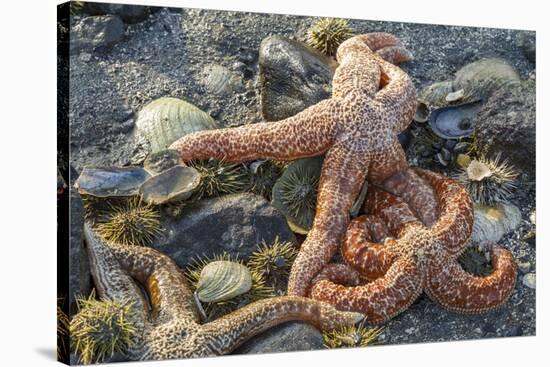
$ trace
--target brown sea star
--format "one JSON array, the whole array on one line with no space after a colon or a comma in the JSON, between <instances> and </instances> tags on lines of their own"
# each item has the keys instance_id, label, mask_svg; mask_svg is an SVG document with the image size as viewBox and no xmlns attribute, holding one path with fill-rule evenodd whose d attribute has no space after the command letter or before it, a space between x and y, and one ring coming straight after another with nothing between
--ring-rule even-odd
<instances>
[{"instance_id":1,"label":"brown sea star","mask_svg":"<svg viewBox=\"0 0 550 367\"><path fill-rule=\"evenodd\" d=\"M466 313L477 313L495 308L506 301L515 287L516 275L516 264L510 252L502 247L491 245L493 273L485 277L476 277L463 270L456 259L465 248L471 235L473 223L473 211L470 197L462 185L444 176L418 169L417 174L432 185L437 195L441 215L433 226L427 228L400 198L375 188L369 192L364 208L369 214L357 218L351 223L342 248L343 256L347 264L329 264L315 279L311 291L312 298L333 304L339 309L365 313L368 321L374 324L383 322L405 310L424 291L435 301L451 311ZM336 283L357 284L360 280L360 275L373 281L363 285L349 287ZM386 237L384 244L376 243Z\"/></svg>"},{"instance_id":2,"label":"brown sea star","mask_svg":"<svg viewBox=\"0 0 550 367\"><path fill-rule=\"evenodd\" d=\"M154 360L210 356L226 354L250 338L275 325L292 320L302 320L325 330L352 325L364 318L361 313L338 311L331 305L305 298L293 296L276 297L255 302L214 321L204 324L200 322L199 310L183 275L173 260L156 250L145 247L117 244L105 241L86 222L84 230L95 286L101 298L123 302L132 301L131 321L137 331L127 353L129 360ZM147 291L147 301L137 282Z\"/></svg>"},{"instance_id":3,"label":"brown sea star","mask_svg":"<svg viewBox=\"0 0 550 367\"><path fill-rule=\"evenodd\" d=\"M328 263L340 245L350 220L349 211L365 180L402 197L425 223L431 224L437 216L437 209L432 189L409 168L404 152L397 139L397 135L408 126L416 109L416 91L410 79L401 69L392 64L409 60L413 57L401 44L397 37L383 33L372 33L353 37L340 45L337 52L338 67L333 78L332 98L324 100L283 121L251 124L233 128L198 132L182 137L170 147L178 150L184 160L214 158L232 162L264 158L287 160L319 155L326 153L319 184L316 213L313 225L292 267L289 279L288 294L305 296L312 278Z\"/></svg>"}]
</instances>

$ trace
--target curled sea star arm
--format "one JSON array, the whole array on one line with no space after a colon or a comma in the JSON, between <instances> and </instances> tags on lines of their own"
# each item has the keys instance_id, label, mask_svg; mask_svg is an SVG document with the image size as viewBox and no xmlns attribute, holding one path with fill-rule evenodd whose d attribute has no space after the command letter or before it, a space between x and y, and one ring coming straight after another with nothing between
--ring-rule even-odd
<instances>
[{"instance_id":1,"label":"curled sea star arm","mask_svg":"<svg viewBox=\"0 0 550 367\"><path fill-rule=\"evenodd\" d=\"M335 253L344 235L350 220L349 211L363 185L366 175L366 162L353 156L347 149L344 143L334 145L327 154L324 161L319 184L316 213L313 225L300 249L297 258L293 264L289 278L288 291L289 295L305 296L309 286L312 279L330 260Z\"/></svg>"},{"instance_id":2,"label":"curled sea star arm","mask_svg":"<svg viewBox=\"0 0 550 367\"><path fill-rule=\"evenodd\" d=\"M426 282L426 292L435 302L452 311L464 313L478 313L496 308L505 302L511 294L515 286L517 271L515 262L510 252L504 248L494 245L491 254L493 270L491 274L485 277L477 277L464 271L455 259L448 258L431 267Z\"/></svg>"},{"instance_id":3,"label":"curled sea star arm","mask_svg":"<svg viewBox=\"0 0 550 367\"><path fill-rule=\"evenodd\" d=\"M325 266L317 275L312 281L312 285L322 280L329 280L336 283L354 286L359 284L361 280L361 275L350 266L346 264L338 263L330 263Z\"/></svg>"},{"instance_id":4,"label":"curled sea star arm","mask_svg":"<svg viewBox=\"0 0 550 367\"><path fill-rule=\"evenodd\" d=\"M117 244L111 244L99 237L88 224L85 224L85 232L88 246L111 255L117 263L116 270L111 270L114 267L100 264L93 264L92 268L101 278L109 278L105 280L111 282L118 280L126 283L120 287L124 290L134 290L141 297L141 292L133 279L139 281L147 290L153 310L153 321L162 322L175 318L185 318L199 322L199 317L193 299L192 293L187 286L185 279L172 259L165 255L151 248L135 246L128 246ZM111 272L116 271L116 275Z\"/></svg>"},{"instance_id":5,"label":"curled sea star arm","mask_svg":"<svg viewBox=\"0 0 550 367\"><path fill-rule=\"evenodd\" d=\"M250 338L274 326L288 321L301 320L311 324L322 330L331 330L343 326L351 326L365 318L361 313L353 312L344 312L336 310L333 306L306 298L293 296L282 296L256 302L203 326L205 332L210 335L209 346L218 355L229 353Z\"/></svg>"},{"instance_id":6,"label":"curled sea star arm","mask_svg":"<svg viewBox=\"0 0 550 367\"><path fill-rule=\"evenodd\" d=\"M312 285L311 298L332 304L338 309L364 313L368 322L374 324L381 323L399 314L411 305L422 292L423 278L415 263L407 259L400 259L395 262L384 276L370 283L354 287L348 287L326 280L322 280Z\"/></svg>"},{"instance_id":7,"label":"curled sea star arm","mask_svg":"<svg viewBox=\"0 0 550 367\"><path fill-rule=\"evenodd\" d=\"M390 267L396 257L390 248L375 242L379 242L389 235L389 231L381 218L371 215L363 215L353 220L349 226L342 247L342 254L347 264L369 279L375 279L384 275ZM334 279L330 279L338 283L343 283Z\"/></svg>"},{"instance_id":8,"label":"curled sea star arm","mask_svg":"<svg viewBox=\"0 0 550 367\"><path fill-rule=\"evenodd\" d=\"M413 60L413 54L403 46L399 45L397 46L390 46L382 48L376 51L379 56L386 61L395 65Z\"/></svg>"},{"instance_id":9,"label":"curled sea star arm","mask_svg":"<svg viewBox=\"0 0 550 367\"><path fill-rule=\"evenodd\" d=\"M456 256L462 251L469 241L473 228L474 214L471 198L464 187L458 183L444 176L436 174L426 170L416 169L415 172L431 186L437 194L438 203L440 214L440 218L431 229L435 236L445 248L448 251L449 255Z\"/></svg>"},{"instance_id":10,"label":"curled sea star arm","mask_svg":"<svg viewBox=\"0 0 550 367\"><path fill-rule=\"evenodd\" d=\"M286 160L318 155L329 149L336 136L338 127L335 120L330 117L338 114L339 105L337 101L326 99L289 118L275 122L266 122L250 124L232 128L201 131L184 136L172 144L169 148L178 150L184 160L213 158L230 162L237 162L262 158Z\"/></svg>"},{"instance_id":11,"label":"curled sea star arm","mask_svg":"<svg viewBox=\"0 0 550 367\"><path fill-rule=\"evenodd\" d=\"M144 340L144 332L149 324L147 319L148 307L147 302L139 288L128 273L122 269L121 265L109 247L105 245L103 240L94 232L89 224L85 222L84 229L84 236L87 244L86 248L89 256L91 272L95 286L101 299L115 301L124 303L131 302L130 320L136 329L136 334L127 352L127 356L133 360L141 358L141 350Z\"/></svg>"},{"instance_id":12,"label":"curled sea star arm","mask_svg":"<svg viewBox=\"0 0 550 367\"><path fill-rule=\"evenodd\" d=\"M436 192L430 184L417 174L415 170L409 168L398 172L384 181L382 186L388 192L401 198L406 202L416 217L420 219L425 225L430 226L435 223L439 215L438 202L436 196Z\"/></svg>"}]
</instances>

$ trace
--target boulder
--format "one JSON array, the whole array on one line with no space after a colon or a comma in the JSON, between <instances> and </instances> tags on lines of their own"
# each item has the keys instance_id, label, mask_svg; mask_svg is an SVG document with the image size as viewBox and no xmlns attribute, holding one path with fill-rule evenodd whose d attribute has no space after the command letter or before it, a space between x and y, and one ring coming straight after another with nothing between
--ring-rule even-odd
<instances>
[{"instance_id":1,"label":"boulder","mask_svg":"<svg viewBox=\"0 0 550 367\"><path fill-rule=\"evenodd\" d=\"M79 52L82 50L87 50L92 51L99 47L111 47L115 44L123 39L125 32L124 24L118 16L107 15L103 16L95 16L85 17L78 22L72 29L70 40L70 53Z\"/></svg>"},{"instance_id":2,"label":"boulder","mask_svg":"<svg viewBox=\"0 0 550 367\"><path fill-rule=\"evenodd\" d=\"M334 60L324 55L300 42L275 35L264 38L260 46L259 59L261 108L264 119L268 121L276 121L289 117L322 100L330 97L332 77L337 64Z\"/></svg>"},{"instance_id":3,"label":"boulder","mask_svg":"<svg viewBox=\"0 0 550 367\"><path fill-rule=\"evenodd\" d=\"M202 255L212 256L226 252L232 256L245 260L257 249L257 245L264 241L271 244L278 237L280 241L289 241L296 244L296 239L288 226L285 217L267 201L263 197L249 193L228 195L196 202L185 207L176 219L164 214L161 223L165 235L156 240L151 247L155 248L174 259L180 268L184 268L191 263L192 259Z\"/></svg>"},{"instance_id":4,"label":"boulder","mask_svg":"<svg viewBox=\"0 0 550 367\"><path fill-rule=\"evenodd\" d=\"M503 158L507 158L515 168L528 175L530 180L534 180L536 164L535 160L536 154L536 93L535 82L527 81L516 86L501 89L497 91L490 97L476 117L475 128L475 133L480 145L487 150L488 157L493 157L500 152Z\"/></svg>"}]
</instances>

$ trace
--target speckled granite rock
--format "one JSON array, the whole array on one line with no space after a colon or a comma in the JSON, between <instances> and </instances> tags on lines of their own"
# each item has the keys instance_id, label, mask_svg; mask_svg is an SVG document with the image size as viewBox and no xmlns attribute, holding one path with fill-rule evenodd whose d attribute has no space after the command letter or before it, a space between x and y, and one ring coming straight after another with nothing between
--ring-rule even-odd
<instances>
[{"instance_id":1,"label":"speckled granite rock","mask_svg":"<svg viewBox=\"0 0 550 367\"><path fill-rule=\"evenodd\" d=\"M475 124L476 134L481 145L488 148L488 156L493 156L502 151L503 158L508 158L513 165L523 173L527 174L532 181L535 177L536 133L536 88L534 82L528 81L518 86L499 90L492 95L477 116Z\"/></svg>"},{"instance_id":2,"label":"speckled granite rock","mask_svg":"<svg viewBox=\"0 0 550 367\"><path fill-rule=\"evenodd\" d=\"M247 259L251 253L255 251L258 245L264 240L268 243L273 242L278 235L280 241L290 241L296 244L296 239L290 230L283 215L260 196L248 193L224 196L200 201L184 208L180 216L175 219L165 216L162 221L165 235L157 240L152 246L173 258L182 269L189 264L192 258L202 254L209 256L226 252L241 259Z\"/></svg>"},{"instance_id":3,"label":"speckled granite rock","mask_svg":"<svg viewBox=\"0 0 550 367\"><path fill-rule=\"evenodd\" d=\"M83 12L93 15L99 15L110 14L119 16L125 23L135 23L140 22L146 19L150 13L152 7L135 5L113 4L102 3L84 2L82 9Z\"/></svg>"},{"instance_id":4,"label":"speckled granite rock","mask_svg":"<svg viewBox=\"0 0 550 367\"><path fill-rule=\"evenodd\" d=\"M290 322L275 327L250 340L233 352L233 354L246 354L269 353L285 352L322 349L324 348L323 339L321 334L314 326L300 322Z\"/></svg>"}]
</instances>

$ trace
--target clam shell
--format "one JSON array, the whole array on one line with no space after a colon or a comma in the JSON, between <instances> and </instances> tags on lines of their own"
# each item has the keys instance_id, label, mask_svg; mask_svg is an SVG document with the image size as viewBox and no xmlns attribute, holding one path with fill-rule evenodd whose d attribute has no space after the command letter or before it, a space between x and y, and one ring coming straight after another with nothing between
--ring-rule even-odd
<instances>
[{"instance_id":1,"label":"clam shell","mask_svg":"<svg viewBox=\"0 0 550 367\"><path fill-rule=\"evenodd\" d=\"M434 83L420 91L418 97L418 101L428 106L442 106L447 104L446 98L448 94L454 92L453 87L453 81L443 81Z\"/></svg>"},{"instance_id":2,"label":"clam shell","mask_svg":"<svg viewBox=\"0 0 550 367\"><path fill-rule=\"evenodd\" d=\"M200 184L201 176L197 170L191 167L178 165L171 168L149 179L141 185L139 192L143 200L148 203L155 205L187 199Z\"/></svg>"},{"instance_id":3,"label":"clam shell","mask_svg":"<svg viewBox=\"0 0 550 367\"><path fill-rule=\"evenodd\" d=\"M101 168L84 168L74 185L80 194L84 194L99 197L124 196L132 196L138 194L140 186L151 177L149 173L141 167L103 167Z\"/></svg>"},{"instance_id":4,"label":"clam shell","mask_svg":"<svg viewBox=\"0 0 550 367\"><path fill-rule=\"evenodd\" d=\"M167 149L173 142L185 135L202 130L219 128L218 124L212 117L195 106L183 100L170 97L164 97L153 101L141 109L136 122L137 134L144 137L150 144L151 152L155 153L161 150Z\"/></svg>"},{"instance_id":5,"label":"clam shell","mask_svg":"<svg viewBox=\"0 0 550 367\"><path fill-rule=\"evenodd\" d=\"M429 122L429 126L436 135L445 139L456 139L462 137L470 136L474 130L474 120L477 113L482 107L482 102L472 102L468 103L439 108L431 112Z\"/></svg>"},{"instance_id":6,"label":"clam shell","mask_svg":"<svg viewBox=\"0 0 550 367\"><path fill-rule=\"evenodd\" d=\"M202 78L202 82L204 86L210 93L223 96L231 93L236 90L238 91L242 90L243 86L241 80L228 69L218 64L214 64L206 67L203 71L204 76Z\"/></svg>"},{"instance_id":7,"label":"clam shell","mask_svg":"<svg viewBox=\"0 0 550 367\"><path fill-rule=\"evenodd\" d=\"M518 207L511 204L501 204L494 206L489 206L477 203L474 206L474 225L472 235L472 243L481 243L487 241L497 242L506 234L516 229L519 225L521 221L521 213Z\"/></svg>"},{"instance_id":8,"label":"clam shell","mask_svg":"<svg viewBox=\"0 0 550 367\"><path fill-rule=\"evenodd\" d=\"M196 294L200 301L205 302L216 302L228 300L247 292L252 288L252 278L249 269L245 266L236 262L222 260L212 262L208 264L202 269L196 290Z\"/></svg>"},{"instance_id":9,"label":"clam shell","mask_svg":"<svg viewBox=\"0 0 550 367\"><path fill-rule=\"evenodd\" d=\"M454 90L464 89L464 99L469 101L484 100L489 97L492 92L496 89L521 82L520 76L516 69L505 60L498 58L485 58L466 65L456 72L453 84Z\"/></svg>"},{"instance_id":10,"label":"clam shell","mask_svg":"<svg viewBox=\"0 0 550 367\"><path fill-rule=\"evenodd\" d=\"M420 123L424 123L428 121L429 113L430 113L429 108L425 103L421 102L419 102L417 106L417 109L414 116L413 115L413 120Z\"/></svg>"},{"instance_id":11,"label":"clam shell","mask_svg":"<svg viewBox=\"0 0 550 367\"><path fill-rule=\"evenodd\" d=\"M166 149L153 153L149 154L146 158L144 162L144 168L152 175L156 175L168 169L178 165L184 165L183 161L180 155L176 150L170 149Z\"/></svg>"}]
</instances>

